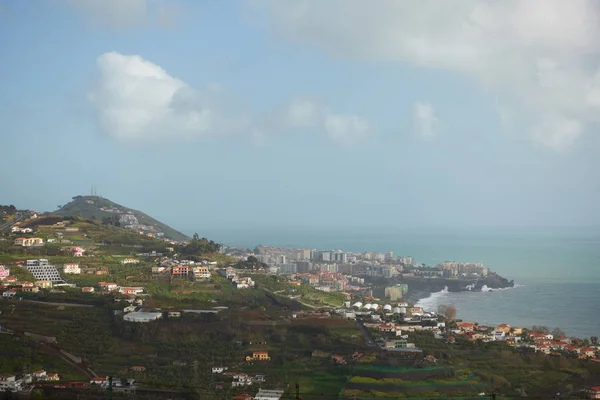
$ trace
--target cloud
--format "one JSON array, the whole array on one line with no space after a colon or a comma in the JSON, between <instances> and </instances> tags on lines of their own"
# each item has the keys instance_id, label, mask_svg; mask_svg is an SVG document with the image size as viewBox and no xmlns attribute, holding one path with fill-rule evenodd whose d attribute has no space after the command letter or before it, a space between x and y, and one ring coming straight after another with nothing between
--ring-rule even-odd
<instances>
[{"instance_id":1,"label":"cloud","mask_svg":"<svg viewBox=\"0 0 600 400\"><path fill-rule=\"evenodd\" d=\"M452 70L469 75L500 100L502 108L520 113L531 120L531 137L538 144L555 149L567 147L574 143L585 129L597 123L600 115L600 3L594 0L465 0L450 2L434 0L410 1L380 0L375 4L361 0L254 0L252 4L259 17L265 16L276 34L294 41L320 47L334 55L353 59L380 60L411 64L420 67ZM561 128L548 124L550 120L560 121Z\"/></svg>"},{"instance_id":2,"label":"cloud","mask_svg":"<svg viewBox=\"0 0 600 400\"><path fill-rule=\"evenodd\" d=\"M360 116L332 113L327 106L308 100L294 100L266 117L230 110L220 101L223 89L218 83L211 83L201 90L194 89L182 80L172 76L159 66L136 55L125 55L115 52L107 52L97 58L98 78L88 94L88 98L95 112L100 130L105 134L120 142L130 144L161 141L186 140L201 137L248 133L255 145L263 146L269 134L309 129L326 135L336 142L342 144L353 143L368 134L369 123Z\"/></svg>"},{"instance_id":3,"label":"cloud","mask_svg":"<svg viewBox=\"0 0 600 400\"><path fill-rule=\"evenodd\" d=\"M114 52L108 52L97 58L98 80L90 92L88 97L96 112L101 130L116 140L129 143L167 138L172 139L179 139L219 133L233 129L242 128L247 124L242 116L234 119L224 117L221 110L216 107L217 102L212 99L210 91L201 92L193 89L184 82L170 75L160 67L136 55L124 55Z\"/></svg>"},{"instance_id":4,"label":"cloud","mask_svg":"<svg viewBox=\"0 0 600 400\"><path fill-rule=\"evenodd\" d=\"M345 145L349 145L353 144L369 135L371 129L367 120L360 116L351 114L339 114L331 112L329 107L314 101L303 99L295 99L290 102L285 113L284 126L289 129L309 128L324 131L330 139L339 144Z\"/></svg>"},{"instance_id":5,"label":"cloud","mask_svg":"<svg viewBox=\"0 0 600 400\"><path fill-rule=\"evenodd\" d=\"M177 2L164 0L67 0L67 4L79 12L83 14L92 22L113 28L119 28L119 29L137 26L145 24L157 24L163 26L171 26L179 12L179 6Z\"/></svg>"},{"instance_id":6,"label":"cloud","mask_svg":"<svg viewBox=\"0 0 600 400\"><path fill-rule=\"evenodd\" d=\"M436 115L433 107L430 103L424 102L415 102L413 106L414 131L421 137L426 140L431 140L437 135L439 128L440 122Z\"/></svg>"}]
</instances>

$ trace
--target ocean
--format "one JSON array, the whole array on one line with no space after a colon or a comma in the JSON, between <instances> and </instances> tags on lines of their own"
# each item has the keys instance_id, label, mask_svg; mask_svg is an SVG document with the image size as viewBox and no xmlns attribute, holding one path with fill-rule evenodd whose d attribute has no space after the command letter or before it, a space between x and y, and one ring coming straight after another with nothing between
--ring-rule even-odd
<instances>
[{"instance_id":1,"label":"ocean","mask_svg":"<svg viewBox=\"0 0 600 400\"><path fill-rule=\"evenodd\" d=\"M372 251L381 252L393 251L395 255L414 256L415 262L433 265L447 260L459 261L482 262L492 270L507 278L515 280L515 288L485 292L436 293L418 303L425 308L435 310L439 304L452 304L456 306L458 318L488 324L508 323L512 326L544 325L550 328L559 327L569 335L579 337L600 336L600 230L586 229L437 229L399 230L391 228L383 229L299 229L244 230L224 229L208 231L208 236L228 245L252 248L259 244L300 248L335 249L356 252Z\"/></svg>"}]
</instances>

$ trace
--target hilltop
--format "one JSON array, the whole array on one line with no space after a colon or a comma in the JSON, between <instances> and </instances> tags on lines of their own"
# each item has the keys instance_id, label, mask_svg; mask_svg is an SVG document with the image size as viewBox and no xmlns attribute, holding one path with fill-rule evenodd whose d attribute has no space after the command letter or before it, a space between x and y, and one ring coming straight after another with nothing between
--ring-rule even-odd
<instances>
[{"instance_id":1,"label":"hilltop","mask_svg":"<svg viewBox=\"0 0 600 400\"><path fill-rule=\"evenodd\" d=\"M162 237L177 241L190 241L189 237L161 222L140 211L126 207L99 196L75 196L72 201L51 213L60 216L82 217L89 219L94 219L106 221L110 221L111 224L136 231L141 231L157 238Z\"/></svg>"}]
</instances>

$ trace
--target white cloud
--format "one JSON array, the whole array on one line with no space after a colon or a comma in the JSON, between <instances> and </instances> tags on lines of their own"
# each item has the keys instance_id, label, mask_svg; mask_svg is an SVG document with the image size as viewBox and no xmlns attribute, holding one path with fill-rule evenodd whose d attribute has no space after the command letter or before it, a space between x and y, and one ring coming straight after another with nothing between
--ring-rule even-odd
<instances>
[{"instance_id":1,"label":"white cloud","mask_svg":"<svg viewBox=\"0 0 600 400\"><path fill-rule=\"evenodd\" d=\"M437 134L440 126L440 122L436 115L433 107L430 103L424 102L416 102L413 106L414 131L421 137L426 140L432 140Z\"/></svg>"},{"instance_id":2,"label":"white cloud","mask_svg":"<svg viewBox=\"0 0 600 400\"><path fill-rule=\"evenodd\" d=\"M137 142L168 138L183 138L222 132L233 128L242 127L246 124L241 117L234 120L224 118L214 104L209 95L195 90L182 81L170 75L160 67L135 55L124 55L114 52L109 52L98 57L97 62L99 75L96 84L89 94L89 98L97 114L101 129L110 136L122 142Z\"/></svg>"},{"instance_id":3,"label":"white cloud","mask_svg":"<svg viewBox=\"0 0 600 400\"><path fill-rule=\"evenodd\" d=\"M352 58L374 59L407 63L422 67L450 69L470 75L499 98L503 108L508 108L532 119L531 135L536 143L553 148L560 148L571 145L587 126L597 123L600 116L600 3L594 0L465 0L446 2L435 0L379 0L375 3L362 0L254 0L254 9L267 16L277 34L293 40L318 46L336 55ZM548 118L565 122L562 129L548 129Z\"/></svg>"},{"instance_id":4,"label":"white cloud","mask_svg":"<svg viewBox=\"0 0 600 400\"><path fill-rule=\"evenodd\" d=\"M149 23L156 23L160 25L171 25L179 11L177 2L164 0L66 0L71 7L85 15L92 22L113 28L124 28Z\"/></svg>"},{"instance_id":5,"label":"white cloud","mask_svg":"<svg viewBox=\"0 0 600 400\"><path fill-rule=\"evenodd\" d=\"M370 126L367 120L362 117L351 114L338 114L331 112L329 107L310 100L302 99L294 99L288 106L285 112L284 126L289 129L310 128L324 131L330 139L339 144L347 145L352 144L368 136L370 130Z\"/></svg>"},{"instance_id":6,"label":"white cloud","mask_svg":"<svg viewBox=\"0 0 600 400\"><path fill-rule=\"evenodd\" d=\"M333 114L328 107L306 100L294 100L267 119L240 113L234 113L224 107L218 97L224 89L217 83L210 83L205 90L196 90L181 80L168 74L163 68L136 55L125 55L115 52L109 52L97 57L98 79L87 96L96 113L100 129L106 134L119 142L132 143L172 140L182 140L203 136L248 132L254 144L260 146L264 144L269 133L302 129L309 129L325 134L338 143L351 143L365 136L370 131L367 121L355 115Z\"/></svg>"}]
</instances>

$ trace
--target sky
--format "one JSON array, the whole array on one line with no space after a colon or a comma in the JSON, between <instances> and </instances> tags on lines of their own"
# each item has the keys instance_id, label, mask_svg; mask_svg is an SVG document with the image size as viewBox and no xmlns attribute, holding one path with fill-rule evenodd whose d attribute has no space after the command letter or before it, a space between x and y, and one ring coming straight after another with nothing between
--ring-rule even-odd
<instances>
[{"instance_id":1,"label":"sky","mask_svg":"<svg viewBox=\"0 0 600 400\"><path fill-rule=\"evenodd\" d=\"M0 203L47 212L96 186L99 194L125 206L139 209L187 233L220 228L266 229L297 226L312 229L339 227L599 226L600 112L600 4L593 0L455 0L451 2L394 0L249 0L245 1L173 0L0 0Z\"/></svg>"}]
</instances>

